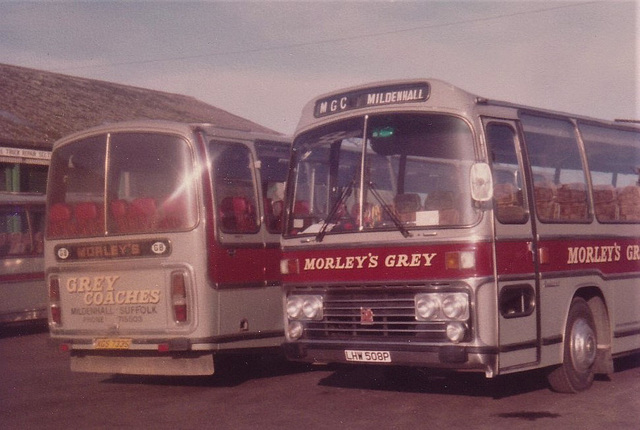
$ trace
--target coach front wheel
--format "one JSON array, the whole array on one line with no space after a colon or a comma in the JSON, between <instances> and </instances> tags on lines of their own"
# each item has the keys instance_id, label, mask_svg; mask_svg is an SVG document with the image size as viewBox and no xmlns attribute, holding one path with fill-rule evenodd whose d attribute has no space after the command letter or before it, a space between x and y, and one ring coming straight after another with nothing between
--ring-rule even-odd
<instances>
[{"instance_id":1,"label":"coach front wheel","mask_svg":"<svg viewBox=\"0 0 640 430\"><path fill-rule=\"evenodd\" d=\"M564 338L563 364L549 373L548 380L553 390L566 393L575 393L588 389L592 384L594 377L594 366L597 350L597 338L594 319L588 305L583 298L574 298L570 308Z\"/></svg>"}]
</instances>

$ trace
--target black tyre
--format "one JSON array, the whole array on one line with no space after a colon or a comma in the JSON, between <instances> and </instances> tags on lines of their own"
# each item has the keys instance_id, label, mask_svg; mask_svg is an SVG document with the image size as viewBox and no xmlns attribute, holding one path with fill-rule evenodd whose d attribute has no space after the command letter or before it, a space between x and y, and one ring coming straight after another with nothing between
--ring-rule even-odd
<instances>
[{"instance_id":1,"label":"black tyre","mask_svg":"<svg viewBox=\"0 0 640 430\"><path fill-rule=\"evenodd\" d=\"M597 350L597 335L593 316L586 301L581 298L574 298L570 308L564 336L564 346L563 363L549 374L548 381L554 391L566 393L576 393L587 389L592 385L594 377L594 366Z\"/></svg>"}]
</instances>

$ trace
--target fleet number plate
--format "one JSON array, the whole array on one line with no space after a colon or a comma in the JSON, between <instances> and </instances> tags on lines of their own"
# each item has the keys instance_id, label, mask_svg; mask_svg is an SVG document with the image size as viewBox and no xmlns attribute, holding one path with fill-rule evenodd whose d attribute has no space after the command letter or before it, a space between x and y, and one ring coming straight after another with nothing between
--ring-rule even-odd
<instances>
[{"instance_id":1,"label":"fleet number plate","mask_svg":"<svg viewBox=\"0 0 640 430\"><path fill-rule=\"evenodd\" d=\"M95 339L94 344L95 349L129 349L131 344L131 339L113 338L104 338L100 339Z\"/></svg>"},{"instance_id":2,"label":"fleet number plate","mask_svg":"<svg viewBox=\"0 0 640 430\"><path fill-rule=\"evenodd\" d=\"M349 350L345 350L345 357L347 361L357 362L380 363L391 363L391 356L389 351L365 351Z\"/></svg>"}]
</instances>

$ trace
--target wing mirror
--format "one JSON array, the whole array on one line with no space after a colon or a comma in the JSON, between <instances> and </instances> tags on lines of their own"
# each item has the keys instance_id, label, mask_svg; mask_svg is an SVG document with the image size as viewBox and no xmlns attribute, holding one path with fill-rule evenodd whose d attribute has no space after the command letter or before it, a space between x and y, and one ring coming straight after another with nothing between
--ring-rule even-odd
<instances>
[{"instance_id":1,"label":"wing mirror","mask_svg":"<svg viewBox=\"0 0 640 430\"><path fill-rule=\"evenodd\" d=\"M488 163L476 163L471 166L470 176L471 196L474 201L480 203L485 203L491 201L493 197L493 184L491 168Z\"/></svg>"}]
</instances>

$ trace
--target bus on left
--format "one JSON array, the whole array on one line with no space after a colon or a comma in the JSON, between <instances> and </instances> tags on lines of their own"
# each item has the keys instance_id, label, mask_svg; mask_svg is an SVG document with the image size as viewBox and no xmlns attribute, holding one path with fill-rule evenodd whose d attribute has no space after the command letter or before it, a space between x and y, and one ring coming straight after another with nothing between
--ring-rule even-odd
<instances>
[{"instance_id":1,"label":"bus on left","mask_svg":"<svg viewBox=\"0 0 640 430\"><path fill-rule=\"evenodd\" d=\"M0 192L0 322L3 326L26 321L43 320L47 319L47 296L44 280L43 250L45 201L44 195L34 193Z\"/></svg>"},{"instance_id":2,"label":"bus on left","mask_svg":"<svg viewBox=\"0 0 640 430\"><path fill-rule=\"evenodd\" d=\"M45 239L45 271L49 297L49 324L51 336L63 351L69 351L72 371L158 375L206 375L215 373L214 359L218 354L278 349L283 341L279 270L282 202L291 141L277 135L219 128L210 125L149 121L136 121L98 127L66 137L54 144L47 186L47 223Z\"/></svg>"}]
</instances>

